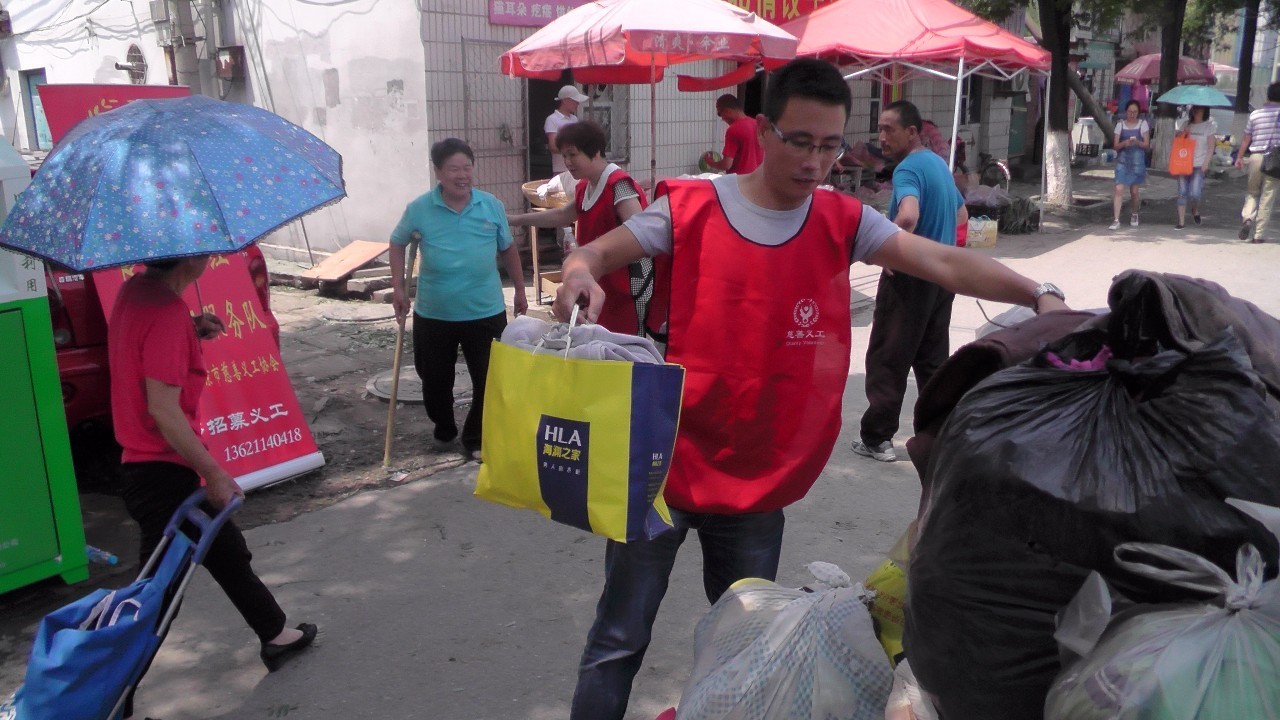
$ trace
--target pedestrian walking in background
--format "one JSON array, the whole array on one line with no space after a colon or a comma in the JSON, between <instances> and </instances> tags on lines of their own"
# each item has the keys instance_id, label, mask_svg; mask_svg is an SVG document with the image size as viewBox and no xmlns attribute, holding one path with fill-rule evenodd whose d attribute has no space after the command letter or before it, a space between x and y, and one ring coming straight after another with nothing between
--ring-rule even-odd
<instances>
[{"instance_id":1,"label":"pedestrian walking in background","mask_svg":"<svg viewBox=\"0 0 1280 720\"><path fill-rule=\"evenodd\" d=\"M725 134L724 147L721 160L715 160L711 152L705 153L702 159L710 166L724 173L748 174L759 166L762 155L758 127L755 119L745 116L740 99L730 94L726 94L719 97L716 102L716 114L729 126Z\"/></svg>"},{"instance_id":2,"label":"pedestrian walking in background","mask_svg":"<svg viewBox=\"0 0 1280 720\"><path fill-rule=\"evenodd\" d=\"M909 372L914 370L918 389L922 389L949 355L949 328L954 294L936 284L904 273L885 269L880 277L866 358L865 390L869 405L861 420L860 438L852 443L853 452L885 462L897 460L892 440L897 431ZM898 162L892 177L892 194L889 206L889 219L904 230L945 245L956 245L956 226L968 223L964 200L945 161L924 144L922 119L916 106L904 100L889 104L879 117L879 139L883 153Z\"/></svg>"},{"instance_id":3,"label":"pedestrian walking in background","mask_svg":"<svg viewBox=\"0 0 1280 720\"><path fill-rule=\"evenodd\" d=\"M466 143L455 137L436 142L429 152L438 182L434 189L409 203L390 237L390 253L394 307L398 322L403 323L412 306L405 289L405 247L412 241L419 241L421 263L412 326L415 368L422 381L424 409L434 425L433 435L437 451L450 448L459 434L454 415L454 377L460 346L473 386L472 402L461 431L462 451L469 456L477 456L481 449L482 411L491 340L498 339L506 325L505 303L497 265L498 256L514 286L514 313L521 316L527 309L523 272L517 247L513 243L503 204L491 194L474 188L474 153Z\"/></svg>"},{"instance_id":4,"label":"pedestrian walking in background","mask_svg":"<svg viewBox=\"0 0 1280 720\"><path fill-rule=\"evenodd\" d=\"M567 169L577 181L573 202L548 211L508 215L507 220L510 225L550 228L567 227L577 223L576 237L580 246L584 246L617 227L649 204L637 183L626 171L605 159L606 136L602 128L593 121L582 121L562 129L557 140ZM637 335L641 333L639 298L646 282L652 282L652 271L646 279L638 263L611 273L600 280L608 299L597 321L611 331Z\"/></svg>"},{"instance_id":5,"label":"pedestrian walking in background","mask_svg":"<svg viewBox=\"0 0 1280 720\"><path fill-rule=\"evenodd\" d=\"M1268 150L1280 146L1280 82L1270 84L1267 89L1267 103L1250 114L1235 164L1236 168L1244 168L1247 161L1248 179L1247 193L1242 210L1242 223L1239 232L1239 240L1251 239L1255 244L1277 239L1269 236L1270 218L1280 180L1262 173L1263 158ZM1249 156L1245 160L1246 149Z\"/></svg>"},{"instance_id":6,"label":"pedestrian walking in background","mask_svg":"<svg viewBox=\"0 0 1280 720\"><path fill-rule=\"evenodd\" d=\"M198 411L207 376L201 345L202 340L215 338L224 331L222 322L209 312L193 318L181 294L202 275L209 261L208 255L146 262L146 270L124 282L107 324L113 429L123 450L120 474L125 483L121 495L129 514L140 526L139 565L144 565L162 539L167 524L179 506L204 483L207 495L201 508L211 516L243 492L230 473L217 462L201 441ZM239 528L229 519L215 538L202 563L261 641L260 658L272 672L312 643L318 627L308 623L286 628L286 614L251 567L252 555ZM133 695L125 703L124 718L133 715Z\"/></svg>"},{"instance_id":7,"label":"pedestrian walking in background","mask_svg":"<svg viewBox=\"0 0 1280 720\"><path fill-rule=\"evenodd\" d=\"M566 168L557 140L558 133L565 128L580 121L576 114L581 103L587 101L587 96L582 93L573 85L562 86L556 95L557 107L544 121L544 130L552 159L553 174L558 174L564 172Z\"/></svg>"},{"instance_id":8,"label":"pedestrian walking in background","mask_svg":"<svg viewBox=\"0 0 1280 720\"><path fill-rule=\"evenodd\" d=\"M1182 136L1193 140L1195 145L1193 156L1193 169L1191 174L1178 176L1179 195L1178 196L1176 229L1183 229L1185 225L1187 205L1190 204L1193 221L1197 226L1201 224L1200 206L1206 175L1212 158L1217 128L1216 123L1210 116L1209 108L1205 106L1193 106L1186 121L1180 124L1177 130Z\"/></svg>"},{"instance_id":9,"label":"pedestrian walking in background","mask_svg":"<svg viewBox=\"0 0 1280 720\"><path fill-rule=\"evenodd\" d=\"M1146 179L1146 152L1150 145L1150 128L1145 119L1140 118L1140 105L1137 100L1130 100L1125 106L1125 117L1116 125L1113 145L1117 152L1115 171L1115 188L1113 200L1113 222L1110 226L1111 231L1119 229L1124 192L1127 187L1131 200L1130 227L1139 226L1139 213L1141 204L1140 189Z\"/></svg>"},{"instance_id":10,"label":"pedestrian walking in background","mask_svg":"<svg viewBox=\"0 0 1280 720\"><path fill-rule=\"evenodd\" d=\"M597 279L646 256L671 255L669 279L658 282L670 292L666 360L686 367L679 433L664 493L675 528L650 540L607 542L604 561L605 583L581 662L570 717L574 720L622 720L680 546L690 531L697 531L703 555L703 590L712 603L733 583L745 577L775 579L781 551L785 507L805 497L827 463L837 438L851 351L849 266L856 261L875 263L940 283L950 291L1047 310L1065 308L1059 289L1020 276L989 257L941 245L908 233L849 195L818 188L845 147L843 135L853 99L840 71L825 61L802 59L789 63L771 75L757 126L764 153L760 167L750 174L660 183L651 206L567 258L553 311L565 320L574 305L587 304L587 320L598 318L607 298Z\"/></svg>"}]
</instances>

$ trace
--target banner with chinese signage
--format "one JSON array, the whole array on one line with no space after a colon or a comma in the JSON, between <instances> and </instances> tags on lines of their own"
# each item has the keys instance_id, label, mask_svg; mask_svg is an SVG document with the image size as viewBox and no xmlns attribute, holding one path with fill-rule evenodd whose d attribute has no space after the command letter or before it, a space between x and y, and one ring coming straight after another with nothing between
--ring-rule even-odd
<instances>
[{"instance_id":1,"label":"banner with chinese signage","mask_svg":"<svg viewBox=\"0 0 1280 720\"><path fill-rule=\"evenodd\" d=\"M590 0L486 0L489 8L489 22L494 25L502 25L532 27L542 27L573 9L587 3Z\"/></svg>"},{"instance_id":2,"label":"banner with chinese signage","mask_svg":"<svg viewBox=\"0 0 1280 720\"><path fill-rule=\"evenodd\" d=\"M732 5L754 13L761 18L775 24L782 24L811 13L818 9L831 4L837 0L724 0Z\"/></svg>"},{"instance_id":3,"label":"banner with chinese signage","mask_svg":"<svg viewBox=\"0 0 1280 720\"><path fill-rule=\"evenodd\" d=\"M569 11L584 4L590 0L487 0L489 7L489 20L491 24L531 27L542 27ZM724 0L730 4L754 13L759 17L775 24L781 24L810 13L837 0Z\"/></svg>"},{"instance_id":4,"label":"banner with chinese signage","mask_svg":"<svg viewBox=\"0 0 1280 720\"><path fill-rule=\"evenodd\" d=\"M209 266L196 285L183 296L193 313L208 312L219 316L227 330L220 338L201 341L208 375L200 406L201 438L216 461L231 473L246 492L323 466L325 462L314 441L283 364L279 350L248 273L244 252L209 257ZM143 266L93 272L95 288L107 316L124 281Z\"/></svg>"},{"instance_id":5,"label":"banner with chinese signage","mask_svg":"<svg viewBox=\"0 0 1280 720\"><path fill-rule=\"evenodd\" d=\"M52 139L55 144L73 127L82 120L110 110L133 100L184 97L190 95L190 89L184 86L113 84L43 84L38 89Z\"/></svg>"}]
</instances>

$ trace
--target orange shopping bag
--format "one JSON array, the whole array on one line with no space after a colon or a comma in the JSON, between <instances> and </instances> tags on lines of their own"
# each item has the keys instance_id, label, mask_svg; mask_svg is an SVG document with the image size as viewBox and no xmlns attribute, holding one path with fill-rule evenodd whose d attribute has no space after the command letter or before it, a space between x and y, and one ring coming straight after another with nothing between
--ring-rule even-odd
<instances>
[{"instance_id":1,"label":"orange shopping bag","mask_svg":"<svg viewBox=\"0 0 1280 720\"><path fill-rule=\"evenodd\" d=\"M1195 140L1189 137L1179 136L1173 139L1168 170L1171 175L1178 176L1192 175L1194 168Z\"/></svg>"}]
</instances>

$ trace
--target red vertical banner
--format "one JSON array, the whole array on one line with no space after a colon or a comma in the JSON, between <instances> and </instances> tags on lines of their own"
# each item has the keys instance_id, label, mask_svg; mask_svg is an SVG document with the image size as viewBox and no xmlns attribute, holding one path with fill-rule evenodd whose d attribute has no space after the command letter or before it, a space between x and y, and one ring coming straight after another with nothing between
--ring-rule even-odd
<instances>
[{"instance_id":1,"label":"red vertical banner","mask_svg":"<svg viewBox=\"0 0 1280 720\"><path fill-rule=\"evenodd\" d=\"M322 467L326 461L317 448L288 377L266 313L260 303L247 270L247 258L243 252L209 257L209 267L196 285L188 289L184 297L193 314L207 312L217 315L226 326L226 334L202 343L208 376L200 407L201 438L213 456L248 491ZM135 272L142 272L141 265L93 272L94 284L107 317L123 282Z\"/></svg>"},{"instance_id":2,"label":"red vertical banner","mask_svg":"<svg viewBox=\"0 0 1280 720\"><path fill-rule=\"evenodd\" d=\"M158 99L184 97L191 95L187 86L111 84L46 84L38 87L38 91L52 140L55 144L80 121L138 99Z\"/></svg>"},{"instance_id":3,"label":"red vertical banner","mask_svg":"<svg viewBox=\"0 0 1280 720\"><path fill-rule=\"evenodd\" d=\"M325 462L313 439L285 371L271 323L275 321L263 307L248 270L244 252L210 257L210 266L197 285L184 296L193 313L210 312L221 318L228 328L225 336L204 342L203 349L209 376L200 409L203 441L218 462L228 470L245 490L267 485L323 466ZM108 85L95 84L65 85L48 84L38 87L53 141L57 142L80 121L136 100L185 97L191 94L186 86ZM121 284L142 266L92 272L104 316L109 317Z\"/></svg>"}]
</instances>

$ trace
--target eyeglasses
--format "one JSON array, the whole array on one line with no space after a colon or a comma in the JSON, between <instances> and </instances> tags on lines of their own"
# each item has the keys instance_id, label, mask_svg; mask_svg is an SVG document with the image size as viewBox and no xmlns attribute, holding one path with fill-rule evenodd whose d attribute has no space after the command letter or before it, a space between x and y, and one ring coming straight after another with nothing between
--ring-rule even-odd
<instances>
[{"instance_id":1,"label":"eyeglasses","mask_svg":"<svg viewBox=\"0 0 1280 720\"><path fill-rule=\"evenodd\" d=\"M770 126L773 132L782 143L789 153L795 156L807 157L816 151L821 156L836 160L843 156L850 147L843 139L837 144L817 144L811 141L786 135L775 125L771 121Z\"/></svg>"}]
</instances>

